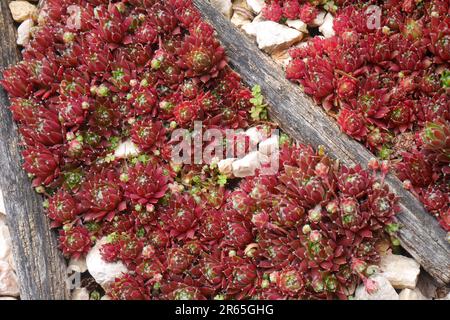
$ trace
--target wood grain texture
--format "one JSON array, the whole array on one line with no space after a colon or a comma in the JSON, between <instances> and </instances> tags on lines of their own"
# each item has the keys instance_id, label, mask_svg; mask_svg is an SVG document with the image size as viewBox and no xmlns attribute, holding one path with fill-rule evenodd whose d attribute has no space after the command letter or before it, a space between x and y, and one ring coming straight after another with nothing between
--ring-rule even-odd
<instances>
[{"instance_id":1,"label":"wood grain texture","mask_svg":"<svg viewBox=\"0 0 450 320\"><path fill-rule=\"evenodd\" d=\"M19 283L21 299L65 299L70 297L65 285L66 273L65 262L57 247L56 235L50 228L48 219L43 211L42 198L34 191L26 174L21 167L22 159L18 131L9 109L9 101L6 93L0 85L0 188L3 193L5 204L7 219L11 234L14 259ZM0 0L0 74L7 67L16 63L20 57L16 44L16 30L8 6L8 0Z\"/></svg>"},{"instance_id":2,"label":"wood grain texture","mask_svg":"<svg viewBox=\"0 0 450 320\"><path fill-rule=\"evenodd\" d=\"M315 146L323 145L330 154L348 164L359 164L366 165L370 159L374 157L365 147L342 133L333 120L295 85L285 79L284 72L266 55L259 50L253 40L247 37L237 29L224 17L205 0L194 0L195 4L206 20L214 26L218 38L226 49L232 67L249 86L259 84L266 99L270 106L270 113L271 119L278 123L282 129L300 142L311 144ZM435 218L427 213L420 202L410 193L403 188L401 182L395 177L391 175L385 180L400 198L402 211L397 217L402 226L399 235L402 246L438 281L442 284L450 284L450 245L446 240L446 233L438 224Z\"/></svg>"}]
</instances>

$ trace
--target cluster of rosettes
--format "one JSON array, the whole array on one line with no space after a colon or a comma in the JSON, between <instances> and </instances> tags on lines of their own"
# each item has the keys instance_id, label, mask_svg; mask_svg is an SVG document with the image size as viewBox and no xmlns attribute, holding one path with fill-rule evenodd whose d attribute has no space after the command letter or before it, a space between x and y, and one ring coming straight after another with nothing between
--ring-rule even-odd
<instances>
[{"instance_id":1,"label":"cluster of rosettes","mask_svg":"<svg viewBox=\"0 0 450 320\"><path fill-rule=\"evenodd\" d=\"M310 147L286 144L280 152L280 171L275 175L258 175L241 180L239 186L231 191L211 184L208 168L199 166L184 168L163 200L146 209L142 206L127 214L117 216L103 234L108 236L109 242L102 247L103 258L109 261L123 260L130 272L116 280L107 294L116 299L330 299L337 298L344 299L353 294L356 287L362 280L369 290L374 290L373 284L368 277L375 271L380 251L386 250L396 229L395 215L398 210L397 199L382 181L387 168L375 161L371 165L372 170L365 170L358 166L349 169L328 158L322 151L314 152ZM381 169L381 180L376 179L376 169Z\"/></svg>"},{"instance_id":2,"label":"cluster of rosettes","mask_svg":"<svg viewBox=\"0 0 450 320\"><path fill-rule=\"evenodd\" d=\"M265 19L277 22L282 22L286 20L294 20L299 19L308 24L312 22L318 15L321 8L331 12L334 12L337 8L337 6L345 2L354 2L356 1L340 0L335 1L321 0L265 0L266 4L262 11L262 13Z\"/></svg>"},{"instance_id":3,"label":"cluster of rosettes","mask_svg":"<svg viewBox=\"0 0 450 320\"><path fill-rule=\"evenodd\" d=\"M307 147L285 145L280 156L281 170L276 175L247 178L235 190L219 172L216 165L178 165L171 161L171 134L175 128L192 129L194 120L202 120L204 126L220 129L247 128L251 123L252 93L228 67L223 49L214 37L212 28L202 21L190 1L170 0L166 1L146 0L111 1L103 0L48 0L41 11L40 25L23 53L24 61L4 72L3 85L10 94L12 112L23 136L25 168L38 191L47 197L45 204L53 227L60 228L60 246L66 256L75 258L85 255L97 240L105 237L109 241L100 248L105 261L122 261L130 271L115 281L108 293L113 299L150 299L347 298L361 280L371 289L373 285L367 278L397 227L393 216L397 211L396 198L381 181L377 182L373 174L359 167L346 168ZM129 157L116 151L127 146L131 149ZM439 136L434 129L427 137Z\"/></svg>"},{"instance_id":4,"label":"cluster of rosettes","mask_svg":"<svg viewBox=\"0 0 450 320\"><path fill-rule=\"evenodd\" d=\"M122 1L94 0L49 0L44 3L39 16L39 25L31 41L23 51L23 61L5 71L1 83L10 95L12 113L19 126L23 139L24 168L29 174L37 191L48 197L46 204L53 227L61 227L61 244L64 254L76 256L86 253L91 246L92 231L101 232L118 216L132 215L136 225L146 225L152 218L152 209L165 195L176 173L171 165L171 134L177 127L191 130L194 120L203 121L203 126L221 129L246 128L252 121L250 115L252 92L241 84L239 76L228 67L224 50L214 36L213 28L201 20L199 13L189 1L126 0ZM115 155L117 148L124 143L139 151L139 158L129 159Z\"/></svg>"},{"instance_id":5,"label":"cluster of rosettes","mask_svg":"<svg viewBox=\"0 0 450 320\"><path fill-rule=\"evenodd\" d=\"M447 0L425 1L355 1L343 3L337 11L333 25L335 36L325 39L318 37L312 38L305 46L291 50L292 60L286 70L288 79L300 83L304 89L334 117L343 132L363 143L383 159L389 159L399 162L397 172L407 187L413 191L431 213L437 216L444 229L450 230L450 218L449 167L450 159L448 133L450 128L450 4ZM370 5L378 5L381 14L378 19L374 10L368 10Z\"/></svg>"}]
</instances>

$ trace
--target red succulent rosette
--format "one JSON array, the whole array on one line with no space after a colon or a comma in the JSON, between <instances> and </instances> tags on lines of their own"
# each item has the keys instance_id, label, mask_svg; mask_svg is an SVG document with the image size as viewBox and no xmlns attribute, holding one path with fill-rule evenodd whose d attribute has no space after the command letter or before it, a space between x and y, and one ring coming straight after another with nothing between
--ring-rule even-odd
<instances>
[{"instance_id":1,"label":"red succulent rosette","mask_svg":"<svg viewBox=\"0 0 450 320\"><path fill-rule=\"evenodd\" d=\"M135 204L146 206L151 210L151 204L157 203L159 199L164 196L168 188L168 183L170 178L168 170L166 169L157 162L149 161L148 163L144 164L140 162L130 168L122 174L122 180L127 180L123 185L125 196L128 198Z\"/></svg>"},{"instance_id":2,"label":"red succulent rosette","mask_svg":"<svg viewBox=\"0 0 450 320\"><path fill-rule=\"evenodd\" d=\"M186 193L184 194L172 194L172 196L167 207L161 218L165 223L165 227L170 233L171 237L182 239L193 239L198 229L200 221L203 215L203 210L197 203L193 197Z\"/></svg>"},{"instance_id":3,"label":"red succulent rosette","mask_svg":"<svg viewBox=\"0 0 450 320\"><path fill-rule=\"evenodd\" d=\"M76 218L80 211L78 204L74 197L67 191L63 189L59 189L48 201L47 213L50 219L53 220L52 227L58 227L66 223L70 223Z\"/></svg>"},{"instance_id":4,"label":"red succulent rosette","mask_svg":"<svg viewBox=\"0 0 450 320\"><path fill-rule=\"evenodd\" d=\"M59 237L60 247L66 257L72 257L76 259L86 254L90 250L91 246L91 238L89 232L85 227L81 226L75 226L65 225L63 229L59 233Z\"/></svg>"},{"instance_id":5,"label":"red succulent rosette","mask_svg":"<svg viewBox=\"0 0 450 320\"><path fill-rule=\"evenodd\" d=\"M108 290L108 295L114 300L149 300L151 296L149 290L145 286L143 278L138 275L126 274L118 278L117 277Z\"/></svg>"},{"instance_id":6,"label":"red succulent rosette","mask_svg":"<svg viewBox=\"0 0 450 320\"><path fill-rule=\"evenodd\" d=\"M118 174L114 169L102 169L98 172L92 172L82 184L79 191L76 196L80 203L83 211L83 215L86 220L94 220L99 221L105 219L111 221L117 213L126 209L126 203L123 198L123 192L120 185Z\"/></svg>"},{"instance_id":7,"label":"red succulent rosette","mask_svg":"<svg viewBox=\"0 0 450 320\"><path fill-rule=\"evenodd\" d=\"M340 112L337 121L342 131L349 135L358 140L362 140L366 136L368 132L365 121L364 117L360 114L352 110L344 108Z\"/></svg>"},{"instance_id":8,"label":"red succulent rosette","mask_svg":"<svg viewBox=\"0 0 450 320\"><path fill-rule=\"evenodd\" d=\"M46 186L50 185L53 181L59 177L60 171L60 158L59 154L58 149L50 149L43 146L38 145L34 147L28 147L22 154L24 158L24 163L23 167L29 174L33 176L33 186L45 185Z\"/></svg>"}]
</instances>

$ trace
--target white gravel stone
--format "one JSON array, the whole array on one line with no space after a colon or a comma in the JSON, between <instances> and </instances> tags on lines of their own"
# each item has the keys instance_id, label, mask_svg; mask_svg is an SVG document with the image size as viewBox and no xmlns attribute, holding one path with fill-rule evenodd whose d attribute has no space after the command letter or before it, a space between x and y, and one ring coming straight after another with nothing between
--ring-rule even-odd
<instances>
[{"instance_id":1,"label":"white gravel stone","mask_svg":"<svg viewBox=\"0 0 450 320\"><path fill-rule=\"evenodd\" d=\"M258 23L252 22L253 23L246 24L242 26L243 31L250 36L255 36L256 38L257 31L257 27Z\"/></svg>"},{"instance_id":2,"label":"white gravel stone","mask_svg":"<svg viewBox=\"0 0 450 320\"><path fill-rule=\"evenodd\" d=\"M6 210L5 208L3 194L1 189L0 192L0 214L6 214Z\"/></svg>"},{"instance_id":3,"label":"white gravel stone","mask_svg":"<svg viewBox=\"0 0 450 320\"><path fill-rule=\"evenodd\" d=\"M376 282L378 288L375 292L369 293L366 290L365 286L362 284L358 286L355 292L355 299L358 300L399 300L399 296L388 280L380 274L377 274L370 277L370 279Z\"/></svg>"},{"instance_id":4,"label":"white gravel stone","mask_svg":"<svg viewBox=\"0 0 450 320\"><path fill-rule=\"evenodd\" d=\"M103 296L102 296L100 300L112 300L111 297L107 296L109 295L105 295Z\"/></svg>"},{"instance_id":5,"label":"white gravel stone","mask_svg":"<svg viewBox=\"0 0 450 320\"><path fill-rule=\"evenodd\" d=\"M251 23L251 20L246 16L238 12L234 12L231 19L231 23L237 27L240 28Z\"/></svg>"},{"instance_id":6,"label":"white gravel stone","mask_svg":"<svg viewBox=\"0 0 450 320\"><path fill-rule=\"evenodd\" d=\"M271 22L273 21L266 21L262 16L262 14L260 14L256 16L251 23L246 25L242 27L243 31L249 35L255 37L257 36L257 32L259 27L259 23L264 22ZM278 23L272 22L276 24Z\"/></svg>"},{"instance_id":7,"label":"white gravel stone","mask_svg":"<svg viewBox=\"0 0 450 320\"><path fill-rule=\"evenodd\" d=\"M271 155L279 150L279 140L278 136L274 135L269 138L259 143L258 150L261 153L267 156Z\"/></svg>"},{"instance_id":8,"label":"white gravel stone","mask_svg":"<svg viewBox=\"0 0 450 320\"><path fill-rule=\"evenodd\" d=\"M232 4L231 0L210 0L211 4L220 12L225 16L225 17L230 18L232 14Z\"/></svg>"},{"instance_id":9,"label":"white gravel stone","mask_svg":"<svg viewBox=\"0 0 450 320\"><path fill-rule=\"evenodd\" d=\"M307 24L303 22L304 21L298 19L296 20L289 20L289 18L286 22L286 24L290 27L295 29L304 33L308 33L307 26Z\"/></svg>"},{"instance_id":10,"label":"white gravel stone","mask_svg":"<svg viewBox=\"0 0 450 320\"><path fill-rule=\"evenodd\" d=\"M233 4L232 7L235 12L240 10L243 9L247 11L253 17L254 14L253 13L251 9L248 5L246 0L233 0Z\"/></svg>"},{"instance_id":11,"label":"white gravel stone","mask_svg":"<svg viewBox=\"0 0 450 320\"><path fill-rule=\"evenodd\" d=\"M256 40L260 49L265 51L268 53L272 53L276 51L285 49L298 42L302 39L303 33L295 29L276 23L272 21L264 21L260 22L253 22L250 24L244 26L243 29L248 35L256 36Z\"/></svg>"},{"instance_id":12,"label":"white gravel stone","mask_svg":"<svg viewBox=\"0 0 450 320\"><path fill-rule=\"evenodd\" d=\"M4 297L0 297L0 300L17 300L17 298L12 297L8 297L6 296Z\"/></svg>"},{"instance_id":13,"label":"white gravel stone","mask_svg":"<svg viewBox=\"0 0 450 320\"><path fill-rule=\"evenodd\" d=\"M12 250L12 246L10 233L8 227L6 223L6 216L0 212L0 261L3 261L8 263L13 270L15 270L15 266L13 258Z\"/></svg>"},{"instance_id":14,"label":"white gravel stone","mask_svg":"<svg viewBox=\"0 0 450 320\"><path fill-rule=\"evenodd\" d=\"M261 12L265 5L265 1L263 0L245 0L247 1L247 5L251 8L254 13L258 14Z\"/></svg>"},{"instance_id":15,"label":"white gravel stone","mask_svg":"<svg viewBox=\"0 0 450 320\"><path fill-rule=\"evenodd\" d=\"M381 257L380 266L382 273L385 278L389 280L393 287L397 289L402 289L406 288L413 289L416 287L417 282L420 271L420 265L413 259L401 255L389 254Z\"/></svg>"},{"instance_id":16,"label":"white gravel stone","mask_svg":"<svg viewBox=\"0 0 450 320\"><path fill-rule=\"evenodd\" d=\"M236 177L240 177L253 176L256 170L260 168L262 163L269 161L268 157L264 155L257 151L253 151L255 152L251 152L244 157L235 161L232 163L233 175Z\"/></svg>"},{"instance_id":17,"label":"white gravel stone","mask_svg":"<svg viewBox=\"0 0 450 320\"><path fill-rule=\"evenodd\" d=\"M261 12L260 14L259 14L254 18L252 22L255 23L266 21L267 21L263 16Z\"/></svg>"},{"instance_id":18,"label":"white gravel stone","mask_svg":"<svg viewBox=\"0 0 450 320\"><path fill-rule=\"evenodd\" d=\"M218 162L218 169L220 173L225 175L228 177L232 176L233 172L232 165L233 162L237 160L236 158L226 158L228 159L223 159Z\"/></svg>"},{"instance_id":19,"label":"white gravel stone","mask_svg":"<svg viewBox=\"0 0 450 320\"><path fill-rule=\"evenodd\" d=\"M87 268L86 259L83 257L77 258L79 259L71 258L70 260L67 268L69 272L72 271L83 273L87 271L88 270Z\"/></svg>"},{"instance_id":20,"label":"white gravel stone","mask_svg":"<svg viewBox=\"0 0 450 320\"><path fill-rule=\"evenodd\" d=\"M28 19L24 21L23 21L18 28L17 45L24 46L29 43L30 40L32 27L34 26L34 22L32 19Z\"/></svg>"},{"instance_id":21,"label":"white gravel stone","mask_svg":"<svg viewBox=\"0 0 450 320\"><path fill-rule=\"evenodd\" d=\"M127 272L126 266L120 261L111 263L104 261L100 253L100 249L103 244L107 243L106 236L98 241L95 245L89 252L86 257L86 261L87 267L89 272L99 285L100 284L103 288L106 288L114 281L116 277L120 277L122 274Z\"/></svg>"},{"instance_id":22,"label":"white gravel stone","mask_svg":"<svg viewBox=\"0 0 450 320\"><path fill-rule=\"evenodd\" d=\"M258 127L251 127L245 131L245 135L247 135L250 139L250 143L254 146L255 146L260 142L264 140L264 135Z\"/></svg>"},{"instance_id":23,"label":"white gravel stone","mask_svg":"<svg viewBox=\"0 0 450 320\"><path fill-rule=\"evenodd\" d=\"M285 49L285 50L278 51L271 54L271 57L274 61L276 63L282 67L282 68L286 68L291 60L292 59L289 53L289 49Z\"/></svg>"},{"instance_id":24,"label":"white gravel stone","mask_svg":"<svg viewBox=\"0 0 450 320\"><path fill-rule=\"evenodd\" d=\"M0 261L0 296L7 296L18 297L19 295L19 289L17 279L15 274L14 271L9 263L4 261Z\"/></svg>"},{"instance_id":25,"label":"white gravel stone","mask_svg":"<svg viewBox=\"0 0 450 320\"><path fill-rule=\"evenodd\" d=\"M25 21L25 20L33 17L33 16L37 11L37 10L36 6L26 1L13 1L9 3L9 7L13 18L16 22L21 22Z\"/></svg>"},{"instance_id":26,"label":"white gravel stone","mask_svg":"<svg viewBox=\"0 0 450 320\"><path fill-rule=\"evenodd\" d=\"M4 221L0 220L0 261L9 262L11 254L12 254L11 243L11 239L8 227L7 226Z\"/></svg>"},{"instance_id":27,"label":"white gravel stone","mask_svg":"<svg viewBox=\"0 0 450 320\"><path fill-rule=\"evenodd\" d=\"M71 298L73 300L90 300L90 296L88 290L85 288L77 288L72 291Z\"/></svg>"},{"instance_id":28,"label":"white gravel stone","mask_svg":"<svg viewBox=\"0 0 450 320\"><path fill-rule=\"evenodd\" d=\"M127 140L123 142L116 148L114 155L117 158L125 158L137 156L140 152L137 146L130 140Z\"/></svg>"},{"instance_id":29,"label":"white gravel stone","mask_svg":"<svg viewBox=\"0 0 450 320\"><path fill-rule=\"evenodd\" d=\"M329 38L334 36L335 34L335 32L333 28L334 17L329 13L325 16L323 24L319 27L319 30L325 38Z\"/></svg>"},{"instance_id":30,"label":"white gravel stone","mask_svg":"<svg viewBox=\"0 0 450 320\"><path fill-rule=\"evenodd\" d=\"M233 9L235 9L237 7L242 7L248 9L249 9L249 7L246 0L232 0L233 4Z\"/></svg>"},{"instance_id":31,"label":"white gravel stone","mask_svg":"<svg viewBox=\"0 0 450 320\"><path fill-rule=\"evenodd\" d=\"M324 22L324 20L326 13L325 11L320 11L314 20L310 23L308 25L312 27L317 27L321 26Z\"/></svg>"},{"instance_id":32,"label":"white gravel stone","mask_svg":"<svg viewBox=\"0 0 450 320\"><path fill-rule=\"evenodd\" d=\"M399 299L402 300L430 300L421 293L417 288L413 290L412 289L404 288L399 294Z\"/></svg>"}]
</instances>

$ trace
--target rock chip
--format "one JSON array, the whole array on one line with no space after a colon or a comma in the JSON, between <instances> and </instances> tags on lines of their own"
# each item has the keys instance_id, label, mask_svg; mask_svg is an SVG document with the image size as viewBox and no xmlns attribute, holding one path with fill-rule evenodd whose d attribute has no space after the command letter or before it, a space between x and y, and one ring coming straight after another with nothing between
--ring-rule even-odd
<instances>
[{"instance_id":1,"label":"rock chip","mask_svg":"<svg viewBox=\"0 0 450 320\"><path fill-rule=\"evenodd\" d=\"M223 159L218 162L218 169L220 173L225 175L228 177L232 176L233 173L232 164L235 160L238 160L235 158L226 158L228 159Z\"/></svg>"},{"instance_id":2,"label":"rock chip","mask_svg":"<svg viewBox=\"0 0 450 320\"><path fill-rule=\"evenodd\" d=\"M85 288L77 288L73 290L71 296L71 300L90 300L90 296L88 290Z\"/></svg>"},{"instance_id":3,"label":"rock chip","mask_svg":"<svg viewBox=\"0 0 450 320\"><path fill-rule=\"evenodd\" d=\"M37 10L36 6L26 1L13 1L9 3L9 7L13 18L16 22L22 22L28 19L33 17L37 12Z\"/></svg>"},{"instance_id":4,"label":"rock chip","mask_svg":"<svg viewBox=\"0 0 450 320\"><path fill-rule=\"evenodd\" d=\"M10 267L14 270L15 270L15 266L13 258L12 250L12 246L10 233L8 227L6 223L6 216L0 212L0 261L3 261L9 263Z\"/></svg>"},{"instance_id":5,"label":"rock chip","mask_svg":"<svg viewBox=\"0 0 450 320\"><path fill-rule=\"evenodd\" d=\"M248 5L246 0L232 0L233 4L233 9L235 9L239 7L245 8L246 9L250 9L250 7Z\"/></svg>"},{"instance_id":6,"label":"rock chip","mask_svg":"<svg viewBox=\"0 0 450 320\"><path fill-rule=\"evenodd\" d=\"M325 16L323 24L319 27L319 30L325 38L329 38L334 36L335 34L335 32L333 28L334 17L329 13Z\"/></svg>"},{"instance_id":7,"label":"rock chip","mask_svg":"<svg viewBox=\"0 0 450 320\"><path fill-rule=\"evenodd\" d=\"M86 259L83 257L77 258L79 259L71 258L70 260L67 268L68 272L74 271L76 272L83 273L87 271L88 270L86 262Z\"/></svg>"},{"instance_id":8,"label":"rock chip","mask_svg":"<svg viewBox=\"0 0 450 320\"><path fill-rule=\"evenodd\" d=\"M263 0L245 0L247 1L247 5L251 8L254 13L258 14L261 12L265 5L265 1Z\"/></svg>"},{"instance_id":9,"label":"rock chip","mask_svg":"<svg viewBox=\"0 0 450 320\"><path fill-rule=\"evenodd\" d=\"M320 11L314 20L308 24L309 26L313 27L317 27L321 26L324 22L324 20L326 13L325 11Z\"/></svg>"},{"instance_id":10,"label":"rock chip","mask_svg":"<svg viewBox=\"0 0 450 320\"><path fill-rule=\"evenodd\" d=\"M402 300L430 300L421 293L417 288L413 290L412 289L404 288L399 294L399 299Z\"/></svg>"},{"instance_id":11,"label":"rock chip","mask_svg":"<svg viewBox=\"0 0 450 320\"><path fill-rule=\"evenodd\" d=\"M268 157L264 155L257 151L253 151L255 152L251 152L244 157L233 162L232 165L233 175L236 177L241 177L252 176L256 173L254 172L261 167L261 163L264 163L269 161Z\"/></svg>"},{"instance_id":12,"label":"rock chip","mask_svg":"<svg viewBox=\"0 0 450 320\"><path fill-rule=\"evenodd\" d=\"M272 21L264 21L260 22L253 22L244 26L243 29L248 35L256 36L256 40L260 49L265 51L270 54L276 51L285 49L289 47L293 44L301 40L303 36L301 32L295 29L290 28L284 25L279 24Z\"/></svg>"},{"instance_id":13,"label":"rock chip","mask_svg":"<svg viewBox=\"0 0 450 320\"><path fill-rule=\"evenodd\" d=\"M252 36L256 36L257 30L257 23L251 22L253 23L246 24L242 26L242 29L247 35Z\"/></svg>"},{"instance_id":14,"label":"rock chip","mask_svg":"<svg viewBox=\"0 0 450 320\"><path fill-rule=\"evenodd\" d=\"M86 261L87 267L89 272L99 285L100 284L103 288L105 288L114 281L116 277L120 277L122 274L127 272L127 267L120 261L110 263L105 261L102 257L100 251L101 246L107 242L107 237L102 237L89 252L86 257Z\"/></svg>"},{"instance_id":15,"label":"rock chip","mask_svg":"<svg viewBox=\"0 0 450 320\"><path fill-rule=\"evenodd\" d=\"M0 300L17 300L17 298L12 297L8 297L6 296L4 297L0 297Z\"/></svg>"},{"instance_id":16,"label":"rock chip","mask_svg":"<svg viewBox=\"0 0 450 320\"><path fill-rule=\"evenodd\" d=\"M231 19L231 23L237 27L240 28L246 25L251 23L251 20L245 15L239 12L234 12Z\"/></svg>"},{"instance_id":17,"label":"rock chip","mask_svg":"<svg viewBox=\"0 0 450 320\"><path fill-rule=\"evenodd\" d=\"M279 137L276 135L274 135L269 138L259 143L258 150L258 151L264 155L269 156L279 150Z\"/></svg>"},{"instance_id":18,"label":"rock chip","mask_svg":"<svg viewBox=\"0 0 450 320\"><path fill-rule=\"evenodd\" d=\"M245 13L248 17L249 15L249 19L252 19L254 16L254 14L250 7L248 5L246 0L234 0L233 3L232 7L234 12L238 11L244 14Z\"/></svg>"},{"instance_id":19,"label":"rock chip","mask_svg":"<svg viewBox=\"0 0 450 320\"><path fill-rule=\"evenodd\" d=\"M15 274L14 271L9 263L4 261L0 261L0 296L7 296L18 297L19 295L19 289L17 279Z\"/></svg>"},{"instance_id":20,"label":"rock chip","mask_svg":"<svg viewBox=\"0 0 450 320\"><path fill-rule=\"evenodd\" d=\"M263 132L257 127L251 127L245 131L245 135L249 137L251 145L252 146L256 147L256 146L259 142L263 141L265 137L264 136Z\"/></svg>"},{"instance_id":21,"label":"rock chip","mask_svg":"<svg viewBox=\"0 0 450 320\"><path fill-rule=\"evenodd\" d=\"M8 262L12 253L11 244L11 239L8 227L4 221L0 220L0 261L3 261Z\"/></svg>"},{"instance_id":22,"label":"rock chip","mask_svg":"<svg viewBox=\"0 0 450 320\"><path fill-rule=\"evenodd\" d=\"M402 289L406 288L413 289L416 287L417 282L420 271L420 265L413 259L401 255L389 254L381 257L380 266L383 276L391 283L394 288L398 289Z\"/></svg>"},{"instance_id":23,"label":"rock chip","mask_svg":"<svg viewBox=\"0 0 450 320\"><path fill-rule=\"evenodd\" d=\"M232 12L232 4L231 0L210 0L211 4L220 12L226 17L229 18L231 18Z\"/></svg>"},{"instance_id":24,"label":"rock chip","mask_svg":"<svg viewBox=\"0 0 450 320\"><path fill-rule=\"evenodd\" d=\"M259 14L254 18L252 22L255 23L266 21L267 21L263 16L261 12L260 14Z\"/></svg>"},{"instance_id":25,"label":"rock chip","mask_svg":"<svg viewBox=\"0 0 450 320\"><path fill-rule=\"evenodd\" d=\"M379 274L375 274L369 278L375 282L377 286L377 290L373 292L369 293L366 289L364 285L362 284L358 286L355 292L355 299L358 300L399 300L399 296L388 280L383 276Z\"/></svg>"},{"instance_id":26,"label":"rock chip","mask_svg":"<svg viewBox=\"0 0 450 320\"><path fill-rule=\"evenodd\" d=\"M283 49L285 50L277 51L271 54L271 56L275 63L276 63L282 67L282 68L286 68L291 60L291 57L289 53L289 49Z\"/></svg>"},{"instance_id":27,"label":"rock chip","mask_svg":"<svg viewBox=\"0 0 450 320\"><path fill-rule=\"evenodd\" d=\"M28 19L23 22L22 22L18 28L17 45L24 46L29 43L30 40L32 27L34 26L34 22L32 19Z\"/></svg>"},{"instance_id":28,"label":"rock chip","mask_svg":"<svg viewBox=\"0 0 450 320\"><path fill-rule=\"evenodd\" d=\"M290 20L289 18L286 22L287 26L288 26L304 33L308 33L307 24L303 22L304 21L298 19L296 20Z\"/></svg>"},{"instance_id":29,"label":"rock chip","mask_svg":"<svg viewBox=\"0 0 450 320\"><path fill-rule=\"evenodd\" d=\"M0 220L1 218L1 214L5 214L6 213L6 209L5 208L3 194L1 189L0 191Z\"/></svg>"}]
</instances>

